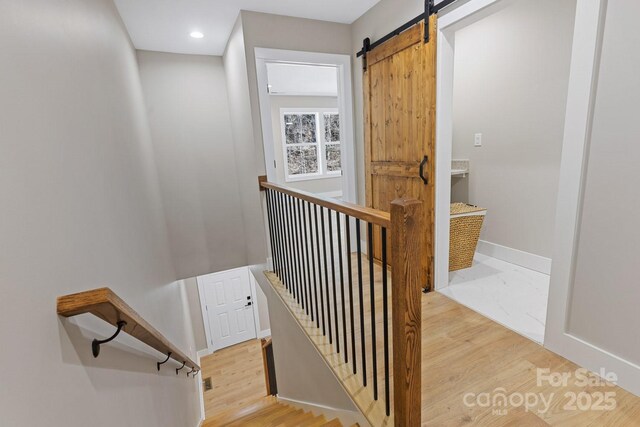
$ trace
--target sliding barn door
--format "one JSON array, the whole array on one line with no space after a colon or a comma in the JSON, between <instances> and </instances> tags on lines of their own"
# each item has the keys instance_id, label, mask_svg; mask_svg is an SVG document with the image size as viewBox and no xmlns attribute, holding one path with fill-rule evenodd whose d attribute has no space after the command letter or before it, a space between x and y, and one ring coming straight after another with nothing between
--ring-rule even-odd
<instances>
[{"instance_id":1,"label":"sliding barn door","mask_svg":"<svg viewBox=\"0 0 640 427\"><path fill-rule=\"evenodd\" d=\"M425 245L421 259L425 275L425 285L432 289L434 229L434 170L436 95L436 15L430 18L430 43L424 43L424 24L420 23L368 52L366 56L366 67L363 78L364 94L366 206L389 212L391 201L401 197L417 198L424 203ZM374 238L374 256L380 260L381 250L380 237Z\"/></svg>"}]
</instances>

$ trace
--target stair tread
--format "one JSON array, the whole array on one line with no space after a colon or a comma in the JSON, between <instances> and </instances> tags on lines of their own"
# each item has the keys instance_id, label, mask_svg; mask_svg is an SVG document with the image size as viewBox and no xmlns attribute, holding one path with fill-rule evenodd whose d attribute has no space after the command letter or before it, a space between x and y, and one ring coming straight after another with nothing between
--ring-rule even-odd
<instances>
[{"instance_id":1,"label":"stair tread","mask_svg":"<svg viewBox=\"0 0 640 427\"><path fill-rule=\"evenodd\" d=\"M342 424L336 418L328 422L323 415L316 416L311 412L306 412L302 409L278 402L277 399L271 396L267 396L253 401L252 403L241 408L234 408L220 413L215 416L208 419L202 424L202 427L317 427L342 427Z\"/></svg>"},{"instance_id":2,"label":"stair tread","mask_svg":"<svg viewBox=\"0 0 640 427\"><path fill-rule=\"evenodd\" d=\"M243 417L249 415L278 404L276 398L271 396L265 396L255 401L250 404L240 408L234 408L226 410L214 415L214 416L206 419L202 426L203 427L214 427L226 425L228 423Z\"/></svg>"},{"instance_id":3,"label":"stair tread","mask_svg":"<svg viewBox=\"0 0 640 427\"><path fill-rule=\"evenodd\" d=\"M326 425L327 421L326 418L322 415L314 417L313 418L303 423L301 423L299 427L322 427L325 423Z\"/></svg>"}]
</instances>

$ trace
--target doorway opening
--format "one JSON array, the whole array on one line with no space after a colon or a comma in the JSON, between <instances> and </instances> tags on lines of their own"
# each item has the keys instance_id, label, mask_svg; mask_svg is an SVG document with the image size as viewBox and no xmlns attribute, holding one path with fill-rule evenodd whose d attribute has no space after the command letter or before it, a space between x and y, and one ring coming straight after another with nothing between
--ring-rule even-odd
<instances>
[{"instance_id":1,"label":"doorway opening","mask_svg":"<svg viewBox=\"0 0 640 427\"><path fill-rule=\"evenodd\" d=\"M555 221L576 0L548 1L548 9L522 0L495 1L487 8L471 9L471 2L465 18L444 15L440 20L438 74L441 79L438 110L436 216L436 289L460 303L540 344L544 340L555 227ZM464 249L454 233L468 233L468 238L475 240L467 224L478 224L478 216L473 219L461 217L455 202L468 206L468 215L484 216L477 246L468 252L469 264L455 262ZM536 22L547 21L553 15L554 24L541 36Z\"/></svg>"},{"instance_id":2,"label":"doorway opening","mask_svg":"<svg viewBox=\"0 0 640 427\"><path fill-rule=\"evenodd\" d=\"M204 332L206 340L206 351L202 350L204 355L247 341L266 337L270 335L267 300L248 267L242 267L196 277Z\"/></svg>"},{"instance_id":3,"label":"doorway opening","mask_svg":"<svg viewBox=\"0 0 640 427\"><path fill-rule=\"evenodd\" d=\"M356 198L350 59L348 55L340 55L255 48L256 61L267 177L268 181L319 195L354 202Z\"/></svg>"}]
</instances>

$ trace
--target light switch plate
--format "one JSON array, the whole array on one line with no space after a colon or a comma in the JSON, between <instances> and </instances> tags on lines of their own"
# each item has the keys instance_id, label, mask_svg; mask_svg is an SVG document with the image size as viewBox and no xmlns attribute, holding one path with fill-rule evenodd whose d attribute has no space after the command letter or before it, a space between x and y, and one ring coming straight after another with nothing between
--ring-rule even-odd
<instances>
[{"instance_id":1,"label":"light switch plate","mask_svg":"<svg viewBox=\"0 0 640 427\"><path fill-rule=\"evenodd\" d=\"M474 139L474 146L477 147L481 147L482 145L482 134L480 133L476 133Z\"/></svg>"}]
</instances>

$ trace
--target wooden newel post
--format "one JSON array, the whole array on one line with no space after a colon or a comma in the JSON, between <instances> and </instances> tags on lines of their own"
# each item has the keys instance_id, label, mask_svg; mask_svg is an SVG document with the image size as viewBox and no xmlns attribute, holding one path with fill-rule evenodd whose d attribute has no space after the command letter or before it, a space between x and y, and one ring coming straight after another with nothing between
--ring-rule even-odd
<instances>
[{"instance_id":1,"label":"wooden newel post","mask_svg":"<svg viewBox=\"0 0 640 427\"><path fill-rule=\"evenodd\" d=\"M425 281L425 274L421 266L421 260L426 230L423 224L423 205L421 201L410 199L399 199L391 202L391 240L392 270L392 331L393 355L394 424L398 427L420 426L421 422L421 288Z\"/></svg>"}]
</instances>

